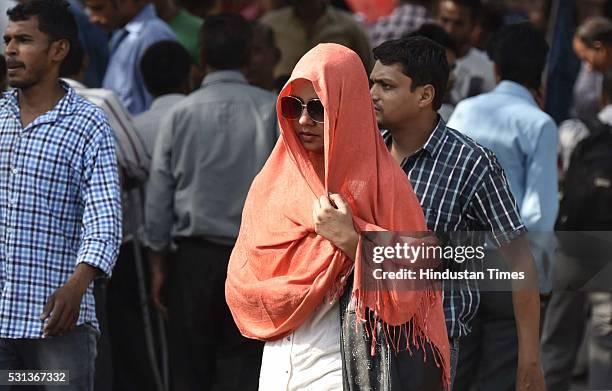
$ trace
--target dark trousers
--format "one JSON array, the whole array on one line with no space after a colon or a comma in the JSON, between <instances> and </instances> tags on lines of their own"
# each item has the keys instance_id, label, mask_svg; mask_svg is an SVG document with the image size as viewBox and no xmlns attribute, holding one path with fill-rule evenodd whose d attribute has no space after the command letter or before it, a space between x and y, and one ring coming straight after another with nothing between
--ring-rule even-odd
<instances>
[{"instance_id":1,"label":"dark trousers","mask_svg":"<svg viewBox=\"0 0 612 391\"><path fill-rule=\"evenodd\" d=\"M228 263L232 248L199 239L181 239L178 245L178 249L170 261L167 280L168 328L171 381L172 391L219 390L257 390L263 347L263 343L245 338L239 333L225 300L225 284Z\"/></svg>"},{"instance_id":2,"label":"dark trousers","mask_svg":"<svg viewBox=\"0 0 612 391\"><path fill-rule=\"evenodd\" d=\"M37 390L41 389L47 391L93 391L94 381L94 367L96 355L96 348L98 333L94 328L88 325L81 325L61 336L42 339L0 339L0 370L46 370L50 371L69 370L68 385L42 386L38 388L31 386L0 386L0 390Z\"/></svg>"},{"instance_id":3,"label":"dark trousers","mask_svg":"<svg viewBox=\"0 0 612 391\"><path fill-rule=\"evenodd\" d=\"M471 324L472 328L471 333L461 339L456 377L454 382L453 391L467 391L471 390L488 391L514 391L515 387L518 358L518 341L512 300L511 281L495 283L495 289L500 291L480 291L481 299L479 308ZM508 270L499 252L486 251L485 267Z\"/></svg>"},{"instance_id":4,"label":"dark trousers","mask_svg":"<svg viewBox=\"0 0 612 391\"><path fill-rule=\"evenodd\" d=\"M147 348L144 333L144 324L141 300L138 290L138 283L134 255L133 243L129 242L121 246L118 258L114 268L112 277L107 285L106 306L109 329L113 372L113 378L112 382L114 391L156 390L151 362ZM149 277L145 275L145 283L149 281ZM154 330L154 336L158 332Z\"/></svg>"}]
</instances>

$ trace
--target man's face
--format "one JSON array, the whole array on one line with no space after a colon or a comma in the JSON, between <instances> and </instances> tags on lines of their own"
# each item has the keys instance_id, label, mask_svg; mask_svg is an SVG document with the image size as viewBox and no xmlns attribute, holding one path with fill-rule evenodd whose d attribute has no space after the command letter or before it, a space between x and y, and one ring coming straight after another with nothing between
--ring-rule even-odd
<instances>
[{"instance_id":1,"label":"man's face","mask_svg":"<svg viewBox=\"0 0 612 391\"><path fill-rule=\"evenodd\" d=\"M474 27L474 22L469 8L457 5L451 1L441 1L438 6L438 10L436 22L452 37L459 46L463 46L469 43L471 34Z\"/></svg>"},{"instance_id":2,"label":"man's face","mask_svg":"<svg viewBox=\"0 0 612 391\"><path fill-rule=\"evenodd\" d=\"M14 22L10 21L4 34L4 41L6 45L4 56L5 54L7 65L7 79L10 86L14 88L26 89L37 84L49 74L57 60L52 53L55 46L59 41L51 43L47 35L39 30L38 25L38 17L34 16L27 20Z\"/></svg>"},{"instance_id":3,"label":"man's face","mask_svg":"<svg viewBox=\"0 0 612 391\"><path fill-rule=\"evenodd\" d=\"M255 31L252 44L250 61L247 71L247 78L251 84L265 88L269 84L273 84L274 78L274 70L280 59L280 53L279 49L272 45L267 41L264 33L260 31Z\"/></svg>"},{"instance_id":4,"label":"man's face","mask_svg":"<svg viewBox=\"0 0 612 391\"><path fill-rule=\"evenodd\" d=\"M573 48L578 58L587 63L587 68L592 71L605 72L612 66L612 61L609 48L608 48L600 42L595 43L594 47L588 47L580 38L576 37L573 40Z\"/></svg>"},{"instance_id":5,"label":"man's face","mask_svg":"<svg viewBox=\"0 0 612 391\"><path fill-rule=\"evenodd\" d=\"M411 121L419 111L419 102L421 94L421 87L416 88L411 92L412 80L402 72L402 65L398 63L389 65L385 65L377 60L370 75L372 85L370 91L375 109L376 117L379 127L392 131L398 126L405 126L406 121Z\"/></svg>"},{"instance_id":6,"label":"man's face","mask_svg":"<svg viewBox=\"0 0 612 391\"><path fill-rule=\"evenodd\" d=\"M111 0L85 0L84 3L91 23L97 25L105 31L107 32L111 32L123 26L124 24L124 17L122 13L120 5L127 5L125 4L120 4Z\"/></svg>"}]
</instances>

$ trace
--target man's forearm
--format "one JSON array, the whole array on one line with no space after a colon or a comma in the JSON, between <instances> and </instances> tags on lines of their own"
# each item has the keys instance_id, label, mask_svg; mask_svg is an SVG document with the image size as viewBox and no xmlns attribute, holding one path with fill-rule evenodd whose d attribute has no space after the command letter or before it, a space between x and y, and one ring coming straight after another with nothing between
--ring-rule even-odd
<instances>
[{"instance_id":1,"label":"man's forearm","mask_svg":"<svg viewBox=\"0 0 612 391\"><path fill-rule=\"evenodd\" d=\"M512 297L519 344L519 354L523 355L527 355L535 360L539 360L539 331L540 305L538 285L538 279L534 261L530 251L528 242L524 234L523 236L506 245L501 248L502 253L512 272L524 272L525 280L512 280Z\"/></svg>"}]
</instances>

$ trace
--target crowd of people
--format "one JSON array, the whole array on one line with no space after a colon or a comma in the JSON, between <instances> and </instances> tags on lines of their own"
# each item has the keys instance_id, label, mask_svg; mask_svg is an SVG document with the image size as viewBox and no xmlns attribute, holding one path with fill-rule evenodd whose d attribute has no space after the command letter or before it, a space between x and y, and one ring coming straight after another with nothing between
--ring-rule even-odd
<instances>
[{"instance_id":1,"label":"crowd of people","mask_svg":"<svg viewBox=\"0 0 612 391\"><path fill-rule=\"evenodd\" d=\"M609 237L604 235L604 251L575 232L612 230L612 2L585 10L579 2L557 2L537 13L505 8L503 3L475 0L395 1L1 0L0 127L0 370L69 370L71 390L570 390L574 373L588 372L587 389L612 389L612 294L599 273L610 265ZM457 232L487 232L485 265L520 273L527 277L491 291L467 281L445 281L428 289L396 290L390 285L371 291L363 277L365 231L421 232L437 242ZM460 266L472 271L483 266L470 261Z\"/></svg>"}]
</instances>

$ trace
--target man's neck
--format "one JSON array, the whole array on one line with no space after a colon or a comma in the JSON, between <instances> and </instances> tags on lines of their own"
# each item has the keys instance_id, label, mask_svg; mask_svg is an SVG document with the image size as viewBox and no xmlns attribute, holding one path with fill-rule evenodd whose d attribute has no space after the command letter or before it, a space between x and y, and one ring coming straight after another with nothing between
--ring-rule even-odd
<instances>
[{"instance_id":1,"label":"man's neck","mask_svg":"<svg viewBox=\"0 0 612 391\"><path fill-rule=\"evenodd\" d=\"M419 150L426 142L437 125L438 117L437 112L430 111L423 114L411 121L404 124L400 127L393 129L387 129L391 133L392 139L391 153L395 160L399 163Z\"/></svg>"},{"instance_id":2,"label":"man's neck","mask_svg":"<svg viewBox=\"0 0 612 391\"><path fill-rule=\"evenodd\" d=\"M65 90L61 86L57 78L44 81L26 89L19 89L19 105L21 120L24 128L30 123L41 115L52 109L65 94Z\"/></svg>"}]
</instances>

